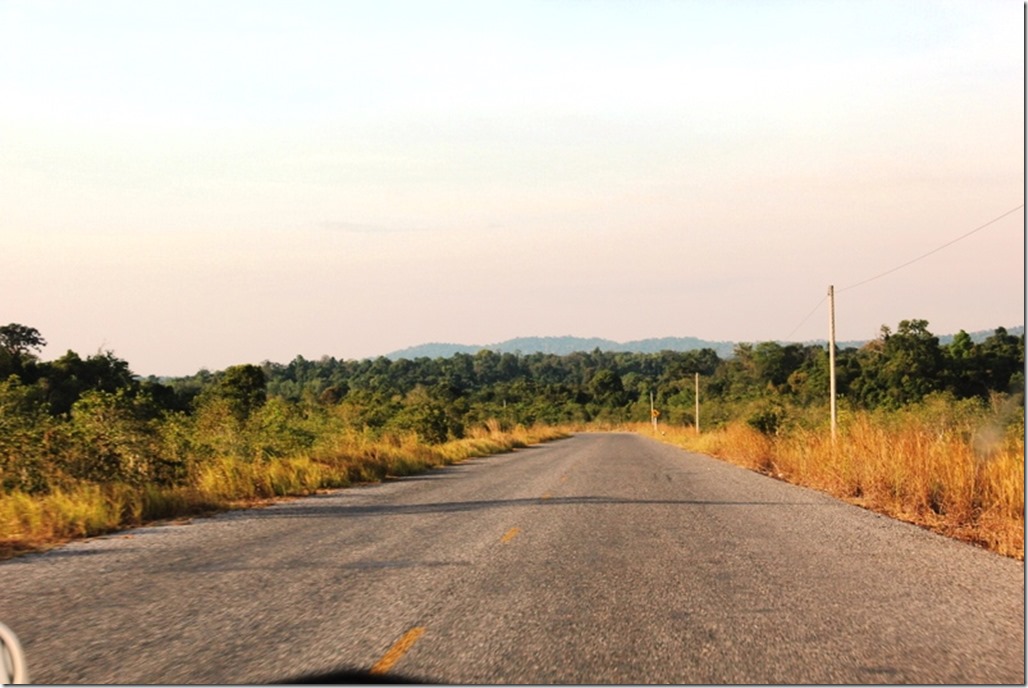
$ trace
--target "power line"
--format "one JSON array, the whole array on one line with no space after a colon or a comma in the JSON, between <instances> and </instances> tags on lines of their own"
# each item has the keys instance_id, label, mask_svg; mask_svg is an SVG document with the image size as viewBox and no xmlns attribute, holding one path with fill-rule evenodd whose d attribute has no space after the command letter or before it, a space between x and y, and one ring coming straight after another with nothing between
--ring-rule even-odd
<instances>
[{"instance_id":1,"label":"power line","mask_svg":"<svg viewBox=\"0 0 1028 688\"><path fill-rule=\"evenodd\" d=\"M953 244L958 242L991 225L1011 214L1023 208L1024 208L1024 203L1014 208L962 235L924 254L891 269L864 280L838 290L838 292L848 291L890 274L919 261Z\"/></svg>"},{"instance_id":2,"label":"power line","mask_svg":"<svg viewBox=\"0 0 1028 688\"><path fill-rule=\"evenodd\" d=\"M827 295L822 298L806 316L802 320L782 341L788 341L796 331L806 323L809 319L827 299Z\"/></svg>"},{"instance_id":3,"label":"power line","mask_svg":"<svg viewBox=\"0 0 1028 688\"><path fill-rule=\"evenodd\" d=\"M841 289L836 290L837 293L853 289L890 274L919 261L986 228L1004 218L1023 208L1023 203L962 235L924 254L891 269ZM825 295L788 335L782 341L788 341L814 314L827 299Z\"/></svg>"}]
</instances>

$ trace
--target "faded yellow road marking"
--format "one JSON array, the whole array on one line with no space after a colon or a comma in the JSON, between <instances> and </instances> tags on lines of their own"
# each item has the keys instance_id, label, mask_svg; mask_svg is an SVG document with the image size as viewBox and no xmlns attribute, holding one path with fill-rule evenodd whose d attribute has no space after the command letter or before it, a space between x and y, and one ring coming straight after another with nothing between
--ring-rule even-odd
<instances>
[{"instance_id":1,"label":"faded yellow road marking","mask_svg":"<svg viewBox=\"0 0 1028 688\"><path fill-rule=\"evenodd\" d=\"M551 499L553 495L550 491L546 491L548 492L544 492L540 499L545 500Z\"/></svg>"},{"instance_id":2,"label":"faded yellow road marking","mask_svg":"<svg viewBox=\"0 0 1028 688\"><path fill-rule=\"evenodd\" d=\"M510 541L520 533L520 529L517 527L513 527L505 533L501 538L501 542L505 543Z\"/></svg>"},{"instance_id":3,"label":"faded yellow road marking","mask_svg":"<svg viewBox=\"0 0 1028 688\"><path fill-rule=\"evenodd\" d=\"M406 654L425 631L425 627L413 627L404 634L370 670L370 674L385 674L398 661Z\"/></svg>"}]
</instances>

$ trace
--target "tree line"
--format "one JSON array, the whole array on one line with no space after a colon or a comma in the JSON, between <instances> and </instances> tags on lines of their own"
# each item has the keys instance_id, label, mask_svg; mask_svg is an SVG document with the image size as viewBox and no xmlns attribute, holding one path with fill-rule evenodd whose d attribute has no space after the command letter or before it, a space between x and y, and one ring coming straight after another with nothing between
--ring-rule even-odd
<instances>
[{"instance_id":1,"label":"tree line","mask_svg":"<svg viewBox=\"0 0 1028 688\"><path fill-rule=\"evenodd\" d=\"M316 408L336 407L356 428L416 432L428 443L463 436L466 427L494 418L505 424L620 422L648 419L651 391L666 420L677 423L694 423L694 373L701 375L706 424L729 421L744 409L773 432L787 408L828 405L828 354L825 346L769 342L737 344L733 357L722 359L711 348L684 352L639 353L594 351L565 355L496 353L488 350L442 358L341 360L330 356L311 361L299 356L287 364L268 362L242 365L175 378L141 378L132 374L128 363L107 350L84 358L71 351L53 361L40 361L37 354L46 342L36 329L12 323L0 329L0 403L9 415L13 409L57 419L73 419L85 399L117 401L141 422L176 416L192 418L217 406L222 414L242 424L272 398L283 408L302 415ZM917 402L934 393L985 400L996 394L1023 395L1024 388L1024 335L1014 337L1001 327L979 344L962 330L945 346L929 330L926 320L903 320L894 331L884 325L878 338L861 347L837 351L837 389L841 402L860 409L897 408Z\"/></svg>"}]
</instances>

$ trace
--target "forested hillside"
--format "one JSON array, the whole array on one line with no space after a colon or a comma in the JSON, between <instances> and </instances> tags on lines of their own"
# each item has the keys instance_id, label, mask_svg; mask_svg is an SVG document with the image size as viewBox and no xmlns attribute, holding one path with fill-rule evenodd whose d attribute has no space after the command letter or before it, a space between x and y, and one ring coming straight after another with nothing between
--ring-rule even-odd
<instances>
[{"instance_id":1,"label":"forested hillside","mask_svg":"<svg viewBox=\"0 0 1028 688\"><path fill-rule=\"evenodd\" d=\"M313 362L299 357L287 365L264 363L269 393L294 401L310 399L347 404L370 425L405 424L437 439L448 434L459 435L463 425L494 417L516 424L636 420L648 418L650 391L670 422L691 424L694 405L694 373L700 373L706 424L728 421L745 412L783 415L787 406L828 405L828 359L826 346L767 343L737 345L732 357L724 360L711 349L647 354L599 351L565 355L496 353L488 350L436 359L340 361L329 357ZM880 337L861 348L842 349L837 356L838 393L851 408L895 408L918 401L932 393L947 393L958 399L975 398L986 400L992 393L1013 394L1024 393L1024 334L1017 338L1001 328L978 344L966 332L956 334L949 345L941 345L923 320L902 321L895 332L884 326ZM202 387L202 378L172 382L180 394Z\"/></svg>"}]
</instances>

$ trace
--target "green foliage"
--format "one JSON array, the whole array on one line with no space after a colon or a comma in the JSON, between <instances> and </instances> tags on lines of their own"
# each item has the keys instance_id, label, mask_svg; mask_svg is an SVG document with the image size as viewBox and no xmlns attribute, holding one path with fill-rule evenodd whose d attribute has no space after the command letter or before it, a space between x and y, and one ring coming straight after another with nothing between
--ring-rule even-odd
<instances>
[{"instance_id":1,"label":"green foliage","mask_svg":"<svg viewBox=\"0 0 1028 688\"><path fill-rule=\"evenodd\" d=\"M301 455L311 448L324 424L324 411L318 410L306 414L298 404L292 404L279 397L274 397L264 404L249 417L245 432L252 437L248 453L259 460Z\"/></svg>"},{"instance_id":2,"label":"green foliage","mask_svg":"<svg viewBox=\"0 0 1028 688\"><path fill-rule=\"evenodd\" d=\"M155 475L152 462L155 456L154 433L145 421L140 420L136 399L122 389L115 392L92 390L82 395L72 406L70 430L71 444L63 462L66 472L75 479L99 483L122 482L137 485L153 482L162 482L161 476Z\"/></svg>"},{"instance_id":3,"label":"green foliage","mask_svg":"<svg viewBox=\"0 0 1028 688\"><path fill-rule=\"evenodd\" d=\"M267 381L264 371L260 367L248 364L228 367L221 375L215 376L214 383L200 394L206 400L216 399L222 400L233 415L240 421L244 421L267 401Z\"/></svg>"},{"instance_id":4,"label":"green foliage","mask_svg":"<svg viewBox=\"0 0 1028 688\"><path fill-rule=\"evenodd\" d=\"M767 342L737 345L734 357L722 361L713 350L640 354L597 350L566 355L497 353L486 350L444 358L340 360L328 356L314 362L299 356L287 364L240 365L176 379L136 378L126 362L107 351L83 358L71 351L51 362L38 361L31 352L44 341L33 328L7 326L0 351L8 371L0 383L0 490L39 494L81 483L186 486L217 462L260 464L309 455L339 433L356 433L375 441L394 436L415 436L434 446L488 426L512 430L519 425L603 422L612 424L649 420L649 395L653 391L663 424L695 423L694 374L701 374L701 415L705 429L740 419L768 436L793 426L814 427L827 421L828 357L824 346ZM1001 403L1013 406L1024 422L1024 336L1014 337L1001 328L979 344L962 331L943 347L923 320L906 320L863 348L837 351L839 406L844 410L911 407L945 397L947 407Z\"/></svg>"},{"instance_id":5,"label":"green foliage","mask_svg":"<svg viewBox=\"0 0 1028 688\"><path fill-rule=\"evenodd\" d=\"M37 329L15 323L11 323L0 327L0 354L12 359L32 355L32 351L39 351L47 344Z\"/></svg>"},{"instance_id":6,"label":"green foliage","mask_svg":"<svg viewBox=\"0 0 1028 688\"><path fill-rule=\"evenodd\" d=\"M406 395L401 406L388 423L388 427L400 431L415 432L422 441L432 444L444 443L451 435L451 423L444 405L425 388L418 385ZM459 425L455 429L459 433Z\"/></svg>"},{"instance_id":7,"label":"green foliage","mask_svg":"<svg viewBox=\"0 0 1028 688\"><path fill-rule=\"evenodd\" d=\"M786 411L784 405L775 399L761 403L752 410L746 418L747 424L763 434L770 436L777 435L783 428L786 418Z\"/></svg>"},{"instance_id":8,"label":"green foliage","mask_svg":"<svg viewBox=\"0 0 1028 688\"><path fill-rule=\"evenodd\" d=\"M943 383L941 374L942 355L937 338L928 331L926 320L900 321L896 334L890 334L886 328L883 333L885 359L877 372L884 392L886 404L896 407L922 400L927 394L942 389Z\"/></svg>"},{"instance_id":9,"label":"green foliage","mask_svg":"<svg viewBox=\"0 0 1028 688\"><path fill-rule=\"evenodd\" d=\"M14 375L22 382L30 382L37 377L35 351L39 351L47 343L36 329L15 323L11 323L0 327L0 381Z\"/></svg>"},{"instance_id":10,"label":"green foliage","mask_svg":"<svg viewBox=\"0 0 1028 688\"><path fill-rule=\"evenodd\" d=\"M18 489L30 493L39 493L47 490L54 476L50 448L55 422L35 395L32 388L22 384L17 376L13 375L0 382L0 489L7 491Z\"/></svg>"}]
</instances>

